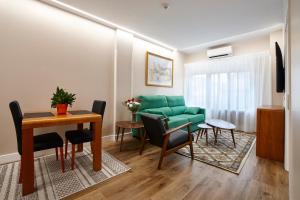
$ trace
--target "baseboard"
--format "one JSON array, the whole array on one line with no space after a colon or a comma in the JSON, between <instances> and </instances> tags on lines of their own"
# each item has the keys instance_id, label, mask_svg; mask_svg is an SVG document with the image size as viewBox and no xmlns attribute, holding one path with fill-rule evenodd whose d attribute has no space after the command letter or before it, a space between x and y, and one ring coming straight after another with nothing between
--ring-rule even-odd
<instances>
[{"instance_id":1,"label":"baseboard","mask_svg":"<svg viewBox=\"0 0 300 200\"><path fill-rule=\"evenodd\" d=\"M8 154L0 155L0 165L8 163L15 162L20 160L20 156L18 152L13 153ZM110 134L112 135L102 136L102 142L114 140L115 136L115 134ZM47 151L41 151L39 152L35 152L35 157L39 157L47 155L49 155L49 153L47 153ZM132 133L130 132L126 132L128 133L124 133L124 135L128 135ZM90 145L87 143L86 143L83 145L87 147ZM69 151L71 148L71 146L68 146Z\"/></svg>"}]
</instances>

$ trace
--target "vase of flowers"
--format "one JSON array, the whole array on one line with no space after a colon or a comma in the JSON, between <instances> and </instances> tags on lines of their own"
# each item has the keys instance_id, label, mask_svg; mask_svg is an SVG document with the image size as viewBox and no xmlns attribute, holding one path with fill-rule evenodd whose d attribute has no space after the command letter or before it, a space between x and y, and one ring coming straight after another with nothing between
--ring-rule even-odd
<instances>
[{"instance_id":1,"label":"vase of flowers","mask_svg":"<svg viewBox=\"0 0 300 200\"><path fill-rule=\"evenodd\" d=\"M68 105L73 106L71 105L75 102L75 98L76 100L75 94L70 93L65 91L64 89L57 87L56 91L57 92L53 93L53 97L51 99L51 107L53 108L57 108L57 114L60 115L65 115L67 111Z\"/></svg>"},{"instance_id":2,"label":"vase of flowers","mask_svg":"<svg viewBox=\"0 0 300 200\"><path fill-rule=\"evenodd\" d=\"M131 98L133 99L129 99L124 102L123 101L123 105L127 107L127 109L131 111L132 113L132 122L136 122L136 113L139 109L141 104L140 105L140 100L135 98Z\"/></svg>"}]
</instances>

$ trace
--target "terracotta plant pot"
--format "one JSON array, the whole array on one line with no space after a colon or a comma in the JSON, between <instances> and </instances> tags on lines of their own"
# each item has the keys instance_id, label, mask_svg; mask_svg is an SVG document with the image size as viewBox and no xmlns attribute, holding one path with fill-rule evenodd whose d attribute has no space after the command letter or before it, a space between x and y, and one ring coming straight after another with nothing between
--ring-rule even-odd
<instances>
[{"instance_id":1,"label":"terracotta plant pot","mask_svg":"<svg viewBox=\"0 0 300 200\"><path fill-rule=\"evenodd\" d=\"M65 115L67 112L68 104L57 104L56 106L57 110L57 114L60 115Z\"/></svg>"}]
</instances>

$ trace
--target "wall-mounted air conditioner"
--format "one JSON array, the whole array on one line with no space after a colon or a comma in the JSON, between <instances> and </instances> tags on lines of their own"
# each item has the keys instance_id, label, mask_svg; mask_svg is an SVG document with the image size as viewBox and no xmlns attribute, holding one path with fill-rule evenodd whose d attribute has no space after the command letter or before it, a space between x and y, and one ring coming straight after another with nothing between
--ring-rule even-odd
<instances>
[{"instance_id":1,"label":"wall-mounted air conditioner","mask_svg":"<svg viewBox=\"0 0 300 200\"><path fill-rule=\"evenodd\" d=\"M212 49L207 50L207 56L212 59L214 58L218 58L222 57L231 56L233 55L233 51L232 46L227 46L225 47L224 47Z\"/></svg>"}]
</instances>

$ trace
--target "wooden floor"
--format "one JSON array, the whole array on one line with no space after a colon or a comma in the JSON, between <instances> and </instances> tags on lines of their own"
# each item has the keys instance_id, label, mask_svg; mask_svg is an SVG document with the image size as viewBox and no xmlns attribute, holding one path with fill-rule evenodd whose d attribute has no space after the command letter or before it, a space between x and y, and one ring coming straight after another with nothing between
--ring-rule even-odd
<instances>
[{"instance_id":1,"label":"wooden floor","mask_svg":"<svg viewBox=\"0 0 300 200\"><path fill-rule=\"evenodd\" d=\"M162 170L157 170L160 149L147 144L144 152L141 157L138 152L140 142L135 139L127 136L123 147L123 152L119 152L119 145L113 141L107 141L103 142L103 149L108 152L131 167L132 171L113 178L67 198L68 199L73 199L90 200L94 199L133 200L144 199L167 200L188 199L195 200L199 199L204 200L208 199L211 200L218 199L222 200L267 199L277 199L288 200L288 174L283 168L282 164L258 158L255 155L255 147L252 151L239 176L234 174L197 161L192 161L188 158L177 154L172 154L165 159L163 165Z\"/></svg>"}]
</instances>

